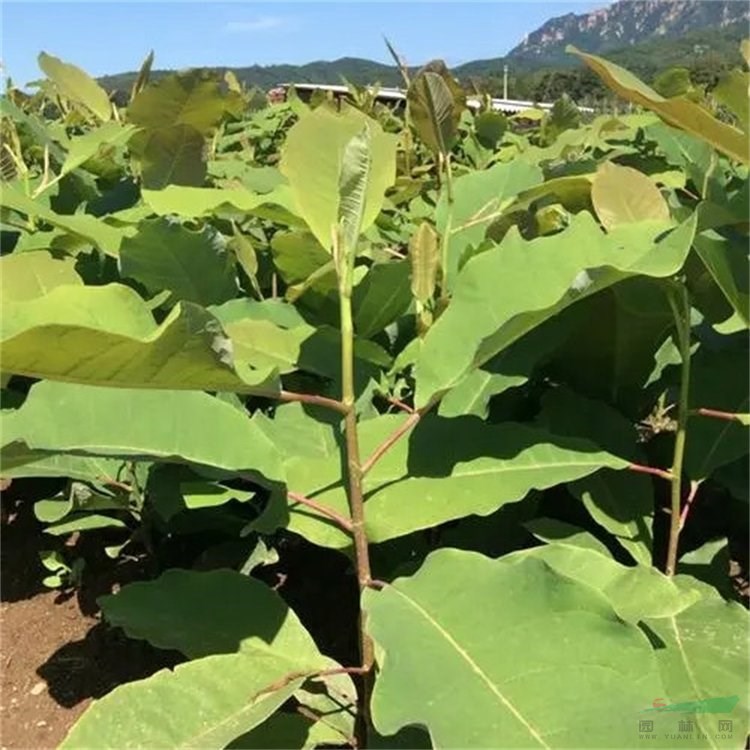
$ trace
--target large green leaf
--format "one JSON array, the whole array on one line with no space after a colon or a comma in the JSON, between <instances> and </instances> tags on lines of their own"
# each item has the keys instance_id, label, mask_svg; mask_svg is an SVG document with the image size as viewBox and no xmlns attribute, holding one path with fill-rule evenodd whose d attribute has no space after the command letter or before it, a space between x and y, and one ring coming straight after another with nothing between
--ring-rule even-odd
<instances>
[{"instance_id":1,"label":"large green leaf","mask_svg":"<svg viewBox=\"0 0 750 750\"><path fill-rule=\"evenodd\" d=\"M576 301L632 275L668 276L680 269L690 247L697 222L695 215L663 238L664 225L651 222L621 225L605 235L588 212L575 216L566 230L550 237L542 237L528 242L513 228L499 245L472 258L459 273L451 304L427 334L417 365L417 405L422 407L460 381L464 376L540 324ZM504 294L495 293L500 282Z\"/></svg>"},{"instance_id":2,"label":"large green leaf","mask_svg":"<svg viewBox=\"0 0 750 750\"><path fill-rule=\"evenodd\" d=\"M260 581L230 570L217 570L205 572L175 569L166 571L154 580L127 584L117 594L101 597L98 601L104 617L110 625L122 628L129 637L146 640L158 648L179 650L192 660L213 654L260 650L308 654L308 658L325 666L327 659L318 653L314 642L295 614L277 593Z\"/></svg>"},{"instance_id":3,"label":"large green leaf","mask_svg":"<svg viewBox=\"0 0 750 750\"><path fill-rule=\"evenodd\" d=\"M569 44L566 49L581 58L619 96L653 111L669 124L681 129L704 140L730 157L747 164L750 160L746 142L746 135L740 130L717 119L707 110L684 96L666 99L652 89L627 70L598 56L584 53Z\"/></svg>"},{"instance_id":4,"label":"large green leaf","mask_svg":"<svg viewBox=\"0 0 750 750\"><path fill-rule=\"evenodd\" d=\"M170 185L201 187L205 181L207 170L205 159L205 141L200 132L190 125L179 124L156 129L142 130L131 139L130 147L133 154L140 160L143 186L148 190L159 191Z\"/></svg>"},{"instance_id":5,"label":"large green leaf","mask_svg":"<svg viewBox=\"0 0 750 750\"><path fill-rule=\"evenodd\" d=\"M562 342L551 366L556 376L582 392L606 401L626 413L633 414L642 408L643 390L654 367L656 352L674 328L674 318L663 286L659 281L645 277L635 277L621 282L583 301L570 311L575 318L574 327L566 341Z\"/></svg>"},{"instance_id":6,"label":"large green leaf","mask_svg":"<svg viewBox=\"0 0 750 750\"><path fill-rule=\"evenodd\" d=\"M542 489L585 476L605 466L617 469L626 467L627 462L600 450L591 441L566 439L520 424L487 425L473 418L447 420L428 416L415 429L408 440L404 439L395 444L366 476L364 481L367 533L371 541L380 542L469 515L488 515L503 505L520 500L532 489ZM340 459L335 455L322 459L300 457L286 462L288 487L345 514L347 510L346 494L342 483ZM306 507L283 501L270 506L265 516L258 521L259 529L267 532L282 525L320 545L341 548L351 544L351 538L325 517ZM364 421L360 427L360 441L362 456L370 455L403 421L403 417L392 415Z\"/></svg>"},{"instance_id":7,"label":"large green leaf","mask_svg":"<svg viewBox=\"0 0 750 750\"><path fill-rule=\"evenodd\" d=\"M747 641L748 613L740 604L725 601L709 587L704 584L698 587L703 597L690 607L670 616L644 618L644 628L656 645L655 654L665 688L663 703L667 704L665 711L652 711L643 716L654 721L655 732L675 732L676 718L692 720L696 733L705 737L701 746L713 748L740 748L747 737L750 712L747 687L748 659ZM679 575L674 580L685 589L695 588L699 583L688 576ZM721 723L728 719L731 723L729 730Z\"/></svg>"},{"instance_id":8,"label":"large green leaf","mask_svg":"<svg viewBox=\"0 0 750 750\"><path fill-rule=\"evenodd\" d=\"M38 57L38 63L41 69L54 84L55 88L61 96L82 105L101 120L108 121L112 115L112 106L105 90L91 77L78 67L46 53L42 51Z\"/></svg>"},{"instance_id":9,"label":"large green leaf","mask_svg":"<svg viewBox=\"0 0 750 750\"><path fill-rule=\"evenodd\" d=\"M166 289L173 293L173 299L194 302L205 306L223 303L237 295L237 283L233 256L227 251L226 242L220 233L212 227L206 225L201 231L192 231L176 222L163 219L141 221L136 235L123 241L120 251L120 268L122 276L140 281L152 294Z\"/></svg>"},{"instance_id":10,"label":"large green leaf","mask_svg":"<svg viewBox=\"0 0 750 750\"><path fill-rule=\"evenodd\" d=\"M591 199L597 216L604 227L609 230L621 224L650 220L668 222L670 217L668 205L655 184L646 175L631 167L621 166L611 162L604 162L598 169L591 186Z\"/></svg>"},{"instance_id":11,"label":"large green leaf","mask_svg":"<svg viewBox=\"0 0 750 750\"><path fill-rule=\"evenodd\" d=\"M444 396L439 405L439 415L447 417L456 417L472 414L484 418L488 417L490 400L494 395L498 395L511 388L523 385L529 380L535 368L544 363L567 336L574 321L572 316L564 314L548 320L514 343L480 368L472 371L457 385Z\"/></svg>"},{"instance_id":12,"label":"large green leaf","mask_svg":"<svg viewBox=\"0 0 750 750\"><path fill-rule=\"evenodd\" d=\"M48 252L39 250L7 255L0 257L0 293L4 302L30 300L44 295L58 286L71 285L81 285L82 281L75 270L74 260L70 258L56 258Z\"/></svg>"},{"instance_id":13,"label":"large green leaf","mask_svg":"<svg viewBox=\"0 0 750 750\"><path fill-rule=\"evenodd\" d=\"M16 451L25 450L126 458L156 458L167 461L183 461L231 471L254 471L273 481L283 480L284 473L277 449L256 422L228 403L203 393L176 391L158 391L105 388L44 381L33 386L23 406L16 410L2 413L3 464L7 456L12 465Z\"/></svg>"},{"instance_id":14,"label":"large green leaf","mask_svg":"<svg viewBox=\"0 0 750 750\"><path fill-rule=\"evenodd\" d=\"M539 167L519 160L513 162L496 164L491 169L470 172L456 179L453 186L453 203L449 205L446 194L441 195L435 214L436 228L448 245L448 279L453 281L462 258L469 247L478 245L484 238L488 228L499 218L517 195L543 182L544 176Z\"/></svg>"},{"instance_id":15,"label":"large green leaf","mask_svg":"<svg viewBox=\"0 0 750 750\"><path fill-rule=\"evenodd\" d=\"M372 337L405 313L411 303L410 270L407 260L374 264L353 291L354 325L356 333L366 338Z\"/></svg>"},{"instance_id":16,"label":"large green leaf","mask_svg":"<svg viewBox=\"0 0 750 750\"><path fill-rule=\"evenodd\" d=\"M694 244L696 252L732 307L746 326L750 327L750 284L748 280L748 258L745 243L734 242L713 231L707 231L696 236Z\"/></svg>"},{"instance_id":17,"label":"large green leaf","mask_svg":"<svg viewBox=\"0 0 750 750\"><path fill-rule=\"evenodd\" d=\"M71 172L91 159L126 143L137 129L131 125L123 125L118 122L108 122L95 129L88 131L82 135L71 138L68 144L68 151L57 177L61 177Z\"/></svg>"},{"instance_id":18,"label":"large green leaf","mask_svg":"<svg viewBox=\"0 0 750 750\"><path fill-rule=\"evenodd\" d=\"M408 724L426 724L435 747L623 748L637 745L637 712L663 689L649 642L637 628L619 619L603 594L556 572L539 560L523 559L512 565L473 553L447 549L432 553L414 576L399 579L379 592L367 591L364 596L369 629L380 650L380 671L373 695L371 716L378 731L389 734Z\"/></svg>"},{"instance_id":19,"label":"large green leaf","mask_svg":"<svg viewBox=\"0 0 750 750\"><path fill-rule=\"evenodd\" d=\"M663 574L649 565L625 566L613 560L607 553L563 543L555 543L513 553L503 557L502 561L512 564L530 558L541 560L561 574L585 584L599 591L609 600L619 616L628 622L637 623L647 617L666 617L676 615L700 599L700 594L693 590L684 590Z\"/></svg>"},{"instance_id":20,"label":"large green leaf","mask_svg":"<svg viewBox=\"0 0 750 750\"><path fill-rule=\"evenodd\" d=\"M580 499L594 520L611 533L636 561L645 565L651 565L653 542L652 519L654 509L653 484L649 477L631 472L613 471L606 468L569 485L570 492ZM586 438L613 454L633 462L645 464L647 459L638 444L638 435L633 423L606 403L581 396L565 388L558 388L544 395L539 422L551 432L563 436Z\"/></svg>"},{"instance_id":21,"label":"large green leaf","mask_svg":"<svg viewBox=\"0 0 750 750\"><path fill-rule=\"evenodd\" d=\"M109 748L119 750L126 748L200 748L222 750L233 740L257 726L293 695L304 681L304 676L284 681L287 676L308 669L313 672L315 666L289 655L268 651L262 652L214 655L179 665L172 671L163 669L147 679L122 685L103 698L94 702L72 728L60 747L67 749Z\"/></svg>"},{"instance_id":22,"label":"large green leaf","mask_svg":"<svg viewBox=\"0 0 750 750\"><path fill-rule=\"evenodd\" d=\"M70 215L57 213L48 207L39 199L35 200L29 197L18 185L3 183L2 200L3 208L8 208L26 215L31 220L40 219L74 236L84 239L108 255L117 256L123 238L133 233L133 229L129 227L119 228L109 225L104 221L88 214L80 214Z\"/></svg>"},{"instance_id":23,"label":"large green leaf","mask_svg":"<svg viewBox=\"0 0 750 750\"><path fill-rule=\"evenodd\" d=\"M750 366L746 350L719 352L711 352L701 348L691 361L690 394L690 406L695 409L706 408L736 414L748 413L749 407L748 382L750 378ZM692 480L702 481L716 469L746 455L748 451L748 429L739 421L731 421L700 416L694 416L689 421L685 452L685 470Z\"/></svg>"},{"instance_id":24,"label":"large green leaf","mask_svg":"<svg viewBox=\"0 0 750 750\"><path fill-rule=\"evenodd\" d=\"M277 593L256 579L228 570L204 571L168 570L155 580L127 585L115 595L102 597L99 601L104 617L111 625L123 628L129 637L144 639L159 648L176 649L193 659L215 654L240 652L252 655L269 652L304 657L305 662L320 669L336 668L337 664L319 652L315 643L295 614ZM350 701L354 701L355 691L349 675L338 675L310 685L308 689L296 693L297 699L310 707L323 709L324 720L340 731L351 731ZM325 724L320 724L315 733L320 734ZM232 744L237 747L256 746Z\"/></svg>"},{"instance_id":25,"label":"large green leaf","mask_svg":"<svg viewBox=\"0 0 750 750\"><path fill-rule=\"evenodd\" d=\"M233 362L231 342L216 318L205 310L191 303L178 303L160 325L156 324L147 305L131 288L113 284L102 287L61 286L42 297L22 302L2 304L0 359L4 372L29 376L116 387L215 390L273 393L278 386L271 370L255 371L247 363Z\"/></svg>"},{"instance_id":26,"label":"large green leaf","mask_svg":"<svg viewBox=\"0 0 750 750\"><path fill-rule=\"evenodd\" d=\"M466 104L466 98L462 89L451 75L442 61L432 61L414 77L408 87L407 98L411 123L421 139L433 152L445 155L449 153L456 137L461 116Z\"/></svg>"},{"instance_id":27,"label":"large green leaf","mask_svg":"<svg viewBox=\"0 0 750 750\"><path fill-rule=\"evenodd\" d=\"M194 187L170 184L160 190L142 189L143 200L159 217L172 214L191 219L224 211L235 211L241 214L254 212L261 206L271 202L291 210L292 202L288 187L283 185L261 195L253 193L241 187L225 188L216 188Z\"/></svg>"},{"instance_id":28,"label":"large green leaf","mask_svg":"<svg viewBox=\"0 0 750 750\"><path fill-rule=\"evenodd\" d=\"M171 74L160 80L147 86L135 96L127 111L129 121L149 130L156 130L170 126L187 126L204 136L217 126L226 111L235 105L236 99L230 96L222 94L217 77L211 73L204 70L196 69L183 73Z\"/></svg>"},{"instance_id":29,"label":"large green leaf","mask_svg":"<svg viewBox=\"0 0 750 750\"><path fill-rule=\"evenodd\" d=\"M362 233L371 226L382 207L385 190L395 182L395 159L397 136L383 132L381 126L356 110L347 108L343 114L335 114L325 107L320 107L302 117L289 131L283 147L280 170L288 179L297 213L302 216L321 246L330 252L332 244L332 229L340 224L342 210L351 211L359 217L355 224ZM347 146L360 135L367 128L366 160L362 162L363 148L347 150ZM366 166L366 173L349 171L358 152L360 167ZM349 204L349 191L358 184L355 204ZM352 174L360 174L352 183Z\"/></svg>"}]
</instances>

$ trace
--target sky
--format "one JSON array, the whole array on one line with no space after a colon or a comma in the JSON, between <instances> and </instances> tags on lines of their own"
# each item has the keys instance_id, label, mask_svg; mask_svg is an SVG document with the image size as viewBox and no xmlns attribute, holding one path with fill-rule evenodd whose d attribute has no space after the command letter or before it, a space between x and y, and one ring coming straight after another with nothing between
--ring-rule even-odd
<instances>
[{"instance_id":1,"label":"sky","mask_svg":"<svg viewBox=\"0 0 750 750\"><path fill-rule=\"evenodd\" d=\"M0 7L0 55L4 76L10 75L21 86L42 76L35 61L41 50L75 64L95 76L136 70L152 48L155 52L155 68L177 69L201 66L243 66L282 63L301 64L317 60L332 60L346 56L391 62L382 37L386 36L409 64L417 65L438 57L453 66L472 60L502 56L549 18L570 13L584 13L609 4L605 2L526 0L522 2L503 0L479 2L374 2L370 1L328 2L188 2L182 1L80 2L20 0L2 0Z\"/></svg>"}]
</instances>

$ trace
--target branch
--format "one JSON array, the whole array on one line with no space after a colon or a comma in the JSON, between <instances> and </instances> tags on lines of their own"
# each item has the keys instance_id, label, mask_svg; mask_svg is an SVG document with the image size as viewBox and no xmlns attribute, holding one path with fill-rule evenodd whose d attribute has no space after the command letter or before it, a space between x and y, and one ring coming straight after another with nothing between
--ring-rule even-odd
<instances>
[{"instance_id":1,"label":"branch","mask_svg":"<svg viewBox=\"0 0 750 750\"><path fill-rule=\"evenodd\" d=\"M668 300L674 316L676 332L681 358L680 389L678 403L677 428L674 445L671 487L671 514L669 538L665 571L667 576L673 576L676 570L681 527L681 483L687 433L691 355L690 346L691 325L690 318L690 303L687 290L683 284L667 289Z\"/></svg>"},{"instance_id":2,"label":"branch","mask_svg":"<svg viewBox=\"0 0 750 750\"><path fill-rule=\"evenodd\" d=\"M402 425L398 428L379 446L375 450L362 465L361 470L362 476L365 476L380 459L401 437L412 429L419 421L429 407L412 412Z\"/></svg>"},{"instance_id":3,"label":"branch","mask_svg":"<svg viewBox=\"0 0 750 750\"><path fill-rule=\"evenodd\" d=\"M412 407L400 400L390 396L385 396L386 400L391 404L395 406L406 413L412 414L416 411Z\"/></svg>"},{"instance_id":4,"label":"branch","mask_svg":"<svg viewBox=\"0 0 750 750\"><path fill-rule=\"evenodd\" d=\"M689 411L690 416L701 416L728 421L735 421L743 424L747 424L748 415L746 414L728 412L705 408L700 408Z\"/></svg>"},{"instance_id":5,"label":"branch","mask_svg":"<svg viewBox=\"0 0 750 750\"><path fill-rule=\"evenodd\" d=\"M673 474L669 471L644 465L632 463L627 468L632 471L656 476L670 482L673 480Z\"/></svg>"},{"instance_id":6,"label":"branch","mask_svg":"<svg viewBox=\"0 0 750 750\"><path fill-rule=\"evenodd\" d=\"M691 479L689 494L687 498L685 507L683 509L680 518L680 529L682 530L685 524L693 502L697 494L698 489L701 483Z\"/></svg>"},{"instance_id":7,"label":"branch","mask_svg":"<svg viewBox=\"0 0 750 750\"><path fill-rule=\"evenodd\" d=\"M334 521L349 534L353 534L353 527L351 521L342 515L332 509L297 492L289 491L287 493L288 498L293 501L309 507L322 514Z\"/></svg>"},{"instance_id":8,"label":"branch","mask_svg":"<svg viewBox=\"0 0 750 750\"><path fill-rule=\"evenodd\" d=\"M302 678L309 679L346 674L362 675L370 671L370 667L358 667L341 667L322 670L312 670L293 672L286 675L270 685L262 689L253 695L251 701L257 700L260 696L280 690L296 680Z\"/></svg>"},{"instance_id":9,"label":"branch","mask_svg":"<svg viewBox=\"0 0 750 750\"><path fill-rule=\"evenodd\" d=\"M313 394L305 394L281 390L278 394L269 396L271 398L275 398L283 402L299 402L323 407L331 409L345 415L347 413L347 409L341 401Z\"/></svg>"}]
</instances>

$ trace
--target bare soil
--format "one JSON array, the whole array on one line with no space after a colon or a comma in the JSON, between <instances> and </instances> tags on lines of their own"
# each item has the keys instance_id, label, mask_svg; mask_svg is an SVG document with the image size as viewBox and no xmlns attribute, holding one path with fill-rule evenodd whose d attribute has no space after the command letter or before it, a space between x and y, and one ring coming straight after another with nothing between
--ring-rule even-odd
<instances>
[{"instance_id":1,"label":"bare soil","mask_svg":"<svg viewBox=\"0 0 750 750\"><path fill-rule=\"evenodd\" d=\"M101 621L95 598L113 590L117 584L138 577L136 570L113 566L95 579L84 577L82 588L72 595L45 589L41 584L44 573L38 558L38 549L44 549L43 534L31 511L32 502L20 502L11 496L17 492L15 485L2 497L3 519L0 540L0 743L1 749L38 750L57 747L73 724L93 699L100 697L119 684L142 678L179 661L179 655L150 647L147 643L128 639L120 630L110 628Z\"/></svg>"}]
</instances>

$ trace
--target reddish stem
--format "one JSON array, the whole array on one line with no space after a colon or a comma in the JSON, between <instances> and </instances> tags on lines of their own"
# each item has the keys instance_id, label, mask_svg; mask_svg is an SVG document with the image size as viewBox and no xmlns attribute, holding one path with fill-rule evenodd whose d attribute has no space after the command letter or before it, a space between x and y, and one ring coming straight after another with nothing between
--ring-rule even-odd
<instances>
[{"instance_id":1,"label":"reddish stem","mask_svg":"<svg viewBox=\"0 0 750 750\"><path fill-rule=\"evenodd\" d=\"M723 411L705 408L699 408L689 412L693 415L697 415L729 421L741 421L736 413L727 412Z\"/></svg>"},{"instance_id":2,"label":"reddish stem","mask_svg":"<svg viewBox=\"0 0 750 750\"><path fill-rule=\"evenodd\" d=\"M649 474L671 482L673 478L673 474L669 471L648 466L633 463L626 467L630 470L635 472Z\"/></svg>"},{"instance_id":3,"label":"reddish stem","mask_svg":"<svg viewBox=\"0 0 750 750\"><path fill-rule=\"evenodd\" d=\"M333 520L348 533L352 535L353 529L351 521L332 509L297 492L289 491L287 493L288 498L293 501L309 507Z\"/></svg>"},{"instance_id":4,"label":"reddish stem","mask_svg":"<svg viewBox=\"0 0 750 750\"><path fill-rule=\"evenodd\" d=\"M386 400L390 403L403 411L404 411L412 415L415 411L415 409L400 400L390 396L388 396Z\"/></svg>"},{"instance_id":5,"label":"reddish stem","mask_svg":"<svg viewBox=\"0 0 750 750\"><path fill-rule=\"evenodd\" d=\"M347 409L341 401L313 394L305 394L281 390L277 395L269 397L285 402L297 402L320 406L331 409L343 414L347 414Z\"/></svg>"},{"instance_id":6,"label":"reddish stem","mask_svg":"<svg viewBox=\"0 0 750 750\"><path fill-rule=\"evenodd\" d=\"M695 500L700 483L698 481L692 480L690 483L690 490L684 507L682 510L680 517L680 530L683 530L685 524L693 502Z\"/></svg>"},{"instance_id":7,"label":"reddish stem","mask_svg":"<svg viewBox=\"0 0 750 750\"><path fill-rule=\"evenodd\" d=\"M421 418L423 411L413 411L402 425L398 428L380 445L375 450L362 465L361 470L361 475L365 476L377 462L401 437L412 429L418 422Z\"/></svg>"}]
</instances>

